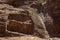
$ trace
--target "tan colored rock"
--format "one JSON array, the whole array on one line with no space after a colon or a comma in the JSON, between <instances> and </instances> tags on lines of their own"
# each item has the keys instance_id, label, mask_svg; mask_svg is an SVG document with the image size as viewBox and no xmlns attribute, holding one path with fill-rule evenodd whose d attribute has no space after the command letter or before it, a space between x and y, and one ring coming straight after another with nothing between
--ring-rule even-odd
<instances>
[{"instance_id":1,"label":"tan colored rock","mask_svg":"<svg viewBox=\"0 0 60 40\"><path fill-rule=\"evenodd\" d=\"M0 38L2 40L47 40L49 39L44 39L36 37L28 36L22 36L20 37L10 37Z\"/></svg>"},{"instance_id":2,"label":"tan colored rock","mask_svg":"<svg viewBox=\"0 0 60 40\"><path fill-rule=\"evenodd\" d=\"M15 8L11 6L12 5L4 4L2 5L2 4L0 4L1 6L3 6L3 7L0 7L0 14L6 14L7 15L6 26L5 26L6 29L4 31L8 32L6 31L8 27L8 30L10 30L8 31L9 33L12 33L12 32L9 32L9 31L21 32L21 33L25 33L26 34L26 33L29 34L32 33L32 31L34 36L39 36L39 37L42 36L43 38L49 38L49 36L45 27L44 20L41 16L40 14L38 15L36 11L34 11L35 9L29 7L27 9L24 9L24 8ZM34 35L34 33L37 33L37 35ZM33 32L33 30L36 30ZM7 34L6 32L5 34ZM3 31L3 28L2 28ZM4 18L6 18L4 17ZM12 25L12 24L14 24ZM7 27L7 26L9 26ZM37 31L35 32L35 31ZM11 6L11 7L10 7Z\"/></svg>"},{"instance_id":3,"label":"tan colored rock","mask_svg":"<svg viewBox=\"0 0 60 40\"><path fill-rule=\"evenodd\" d=\"M26 33L29 34L33 32L34 26L32 19L30 18L29 13L23 9L13 8L13 7L7 4L4 4L2 5L2 4L0 4L0 12L1 14L0 14L0 17L2 17L0 18L1 20L0 21L2 21L5 20L5 24L7 21L9 21L8 30L10 30L10 31L15 31L15 32L22 32L22 33ZM5 28L7 30L6 26L4 26ZM11 21L11 20L15 20L15 21ZM3 30L3 28L0 29ZM6 15L6 17L4 15ZM7 16L7 19L6 19ZM1 25L2 23L0 24ZM8 23L6 24L7 25ZM3 18L1 19L1 18ZM2 20L2 19L4 19ZM6 20L5 19L6 19ZM4 24L3 24L4 25ZM13 29L13 30L12 29ZM18 30L19 29L19 30Z\"/></svg>"}]
</instances>

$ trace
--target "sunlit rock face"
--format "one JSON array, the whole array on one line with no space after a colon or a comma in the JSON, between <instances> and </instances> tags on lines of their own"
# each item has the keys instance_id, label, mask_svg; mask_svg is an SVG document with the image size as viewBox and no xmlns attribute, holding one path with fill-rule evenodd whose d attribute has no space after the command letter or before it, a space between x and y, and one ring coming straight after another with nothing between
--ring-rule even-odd
<instances>
[{"instance_id":1,"label":"sunlit rock face","mask_svg":"<svg viewBox=\"0 0 60 40\"><path fill-rule=\"evenodd\" d=\"M46 27L49 33L52 37L60 37L60 17L59 19L60 15L60 0L48 0L48 1L44 6L45 10L50 16L53 20L52 24L53 22L52 26L50 23L49 25L51 25ZM51 30L50 31L50 29L51 29Z\"/></svg>"}]
</instances>

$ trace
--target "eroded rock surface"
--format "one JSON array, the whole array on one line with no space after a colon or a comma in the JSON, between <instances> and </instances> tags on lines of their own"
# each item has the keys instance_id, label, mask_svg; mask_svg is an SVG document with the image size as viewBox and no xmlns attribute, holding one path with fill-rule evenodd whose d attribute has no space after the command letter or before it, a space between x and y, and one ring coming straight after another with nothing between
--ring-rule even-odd
<instances>
[{"instance_id":1,"label":"eroded rock surface","mask_svg":"<svg viewBox=\"0 0 60 40\"><path fill-rule=\"evenodd\" d=\"M50 1L48 0L48 2L44 5L44 8L45 10L48 14L50 16L51 19L50 20L54 21L52 23L50 22L51 24L48 24L46 28L47 28L48 31L50 35L50 36L56 37L57 36L57 37L60 37L60 31L59 31L60 30L60 1L59 0L51 0ZM49 21L46 21L49 22ZM52 24L53 23L53 24ZM51 30L50 30L51 29Z\"/></svg>"},{"instance_id":2,"label":"eroded rock surface","mask_svg":"<svg viewBox=\"0 0 60 40\"><path fill-rule=\"evenodd\" d=\"M42 23L41 23L41 21L43 22L42 20L40 20L40 18L43 19L40 17L40 15L37 14L37 12L35 12L34 9L29 7L27 9L24 9L24 8L15 8L12 6L11 5L5 4L2 5L1 3L0 6L3 6L0 8L0 11L1 13L0 14L4 14L4 15L7 15L2 18L5 20L6 26L4 26L5 28L4 28L5 30L3 32L8 32L6 30L8 30L8 31L12 31L12 32L19 32L19 33L23 33L23 34L31 34L32 33L32 35L34 35L34 36L39 36L39 37L47 37L48 36L47 32L45 32L46 31ZM3 28L1 28L3 30ZM39 27L41 27L39 28ZM42 31L44 31L42 32ZM37 33L35 34L35 33ZM38 34L36 35L36 34ZM37 19L37 20L36 20ZM41 29L41 30L40 29ZM46 34L46 35L45 34Z\"/></svg>"}]
</instances>

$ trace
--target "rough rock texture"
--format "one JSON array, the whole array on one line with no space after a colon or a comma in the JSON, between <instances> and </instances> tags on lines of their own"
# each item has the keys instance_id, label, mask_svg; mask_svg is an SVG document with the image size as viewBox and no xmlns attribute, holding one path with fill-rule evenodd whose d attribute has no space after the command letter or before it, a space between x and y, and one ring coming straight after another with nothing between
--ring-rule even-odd
<instances>
[{"instance_id":1,"label":"rough rock texture","mask_svg":"<svg viewBox=\"0 0 60 40\"><path fill-rule=\"evenodd\" d=\"M5 22L6 26L4 26L4 31L3 28L1 28L6 35L5 31L6 33L8 29L9 34L10 33L18 34L21 35L19 34L20 33L25 34L31 34L35 36L44 37L45 39L45 37L49 38L47 37L48 35L48 34L45 29L45 25L44 27L42 23L43 22L41 17L39 16L41 15L36 14L38 13L34 11L35 9L27 7L27 9L21 8L14 8L14 7L7 4L0 4L1 8L0 6L0 11L1 13L0 14L2 19L5 20L4 24ZM20 32L19 33L16 33L16 32ZM1 23L0 26L2 23L1 21ZM2 17L3 15L3 19ZM5 15L5 16L4 17L4 15ZM40 20L40 18L41 18L41 19ZM37 19L37 20L36 21L36 19ZM41 23L41 21L42 21L42 22ZM13 32L10 32L11 31Z\"/></svg>"},{"instance_id":2,"label":"rough rock texture","mask_svg":"<svg viewBox=\"0 0 60 40\"><path fill-rule=\"evenodd\" d=\"M26 36L22 36L20 37L12 37L0 38L0 40L46 40L44 39L38 38L38 37Z\"/></svg>"},{"instance_id":3,"label":"rough rock texture","mask_svg":"<svg viewBox=\"0 0 60 40\"><path fill-rule=\"evenodd\" d=\"M23 36L19 37L4 37L0 38L0 40L60 40L60 38L53 38L45 39L37 37L31 36Z\"/></svg>"},{"instance_id":4,"label":"rough rock texture","mask_svg":"<svg viewBox=\"0 0 60 40\"><path fill-rule=\"evenodd\" d=\"M60 15L59 12L60 14L59 10L60 12L60 5L58 4L60 4L59 0L51 0L47 1L47 4L43 5L43 8L42 5L34 1L34 2L31 0L29 0L31 2L28 2L28 0L6 0L0 0L0 36L6 36L4 37L9 36L9 38L7 39L1 38L1 40L15 40L17 39L20 40L18 39L23 40L60 40L60 39L56 38L49 38L52 37L60 37L60 26L59 28L60 24L59 21L60 23L60 17L59 19ZM10 39L10 35L11 37L14 36L18 36L20 37L15 37ZM41 39L43 38L48 38L46 39ZM44 6L44 11L43 9ZM42 38L37 38L40 37ZM23 36L24 35L26 36ZM36 36L38 37L35 37Z\"/></svg>"},{"instance_id":5,"label":"rough rock texture","mask_svg":"<svg viewBox=\"0 0 60 40\"><path fill-rule=\"evenodd\" d=\"M18 9L16 9L16 11L15 11L15 8L11 7L5 4L5 5L3 4L4 6L2 6L2 4L0 5L2 8L0 9L1 13L0 13L0 16L1 18L0 18L0 21L1 21L0 26L3 26L1 29L4 30L6 29L6 26L3 26L3 25L8 25L7 29L8 28L8 30L11 30L11 31L18 31L19 32L29 33L33 31L34 26L33 26L34 25L32 19L30 18L29 13L27 13L21 10L21 12L19 12L20 11L20 8L18 12ZM8 24L6 24L8 20ZM2 28L5 27L4 29L2 29ZM18 28L20 29L18 30ZM4 15L6 15L4 16ZM11 28L11 27L13 27ZM21 27L23 27L21 28ZM26 28L28 28L26 29ZM4 24L5 23L5 24ZM16 27L16 28L15 28ZM12 29L12 30L11 29Z\"/></svg>"},{"instance_id":6,"label":"rough rock texture","mask_svg":"<svg viewBox=\"0 0 60 40\"><path fill-rule=\"evenodd\" d=\"M30 18L30 16L27 14L26 13L23 14L22 12L21 14L10 14L8 18L10 21L8 26L8 30L10 30L10 31L16 31L16 32L20 32L21 33L31 34L33 31L34 30L34 24L31 18ZM25 14L25 15L24 15Z\"/></svg>"},{"instance_id":7,"label":"rough rock texture","mask_svg":"<svg viewBox=\"0 0 60 40\"><path fill-rule=\"evenodd\" d=\"M45 11L46 11L51 18L50 21L52 20L53 22L52 23L54 24L48 24L48 26L46 27L50 35L51 36L55 37L53 36L57 37L55 36L60 37L60 0L49 0L51 1L48 0L46 4L44 6ZM48 19L49 21L49 18ZM47 20L47 22L48 22L48 21Z\"/></svg>"},{"instance_id":8,"label":"rough rock texture","mask_svg":"<svg viewBox=\"0 0 60 40\"><path fill-rule=\"evenodd\" d=\"M14 6L14 7L18 7L23 5L31 3L32 1L36 1L34 0L0 0L0 3L8 4ZM30 1L31 1L31 2L30 3Z\"/></svg>"}]
</instances>

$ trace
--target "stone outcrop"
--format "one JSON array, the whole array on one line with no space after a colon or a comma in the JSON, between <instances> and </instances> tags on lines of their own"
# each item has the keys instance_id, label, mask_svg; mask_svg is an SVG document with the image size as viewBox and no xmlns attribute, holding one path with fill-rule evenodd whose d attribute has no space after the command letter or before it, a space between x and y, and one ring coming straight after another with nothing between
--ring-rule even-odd
<instances>
[{"instance_id":1,"label":"stone outcrop","mask_svg":"<svg viewBox=\"0 0 60 40\"><path fill-rule=\"evenodd\" d=\"M1 7L0 7L0 14L1 16L0 16L2 19L5 20L5 24L6 26L3 26L4 27L4 29L2 27L1 30L3 30L2 33L4 32L5 33L5 36L7 33L13 33L14 34L22 35L20 33L27 35L27 34L31 34L35 36L39 36L39 37L47 37L48 35L47 32L45 32L46 31L45 28L41 22L41 21L43 22L42 20L40 20L40 18L43 19L40 17L40 15L37 14L37 12L35 12L35 9L29 7L27 7L27 9L24 9L24 8L15 8L12 6L7 4L0 4ZM36 19L38 19L36 20ZM2 23L0 25L1 25ZM8 32L6 33L6 32ZM18 32L16 33L16 32ZM26 8L26 7L25 8ZM5 16L4 16L5 15ZM3 17L2 16L3 16ZM2 21L2 20L1 21ZM4 25L4 24L3 24ZM43 31L43 32L42 32ZM45 35L46 34L46 35Z\"/></svg>"},{"instance_id":2,"label":"stone outcrop","mask_svg":"<svg viewBox=\"0 0 60 40\"><path fill-rule=\"evenodd\" d=\"M1 16L0 21L0 29L4 31L1 32L6 32L6 30L8 30L18 32L25 33L29 34L33 32L34 26L34 24L30 16L28 15L30 14L22 9L21 11L21 9L17 9L9 6L5 4L3 4L5 6L2 6L2 3L1 5L0 3L1 8L0 6L1 10L0 8L0 18ZM7 28L7 26L8 26L8 27ZM4 28L4 29L3 30L3 28Z\"/></svg>"},{"instance_id":3,"label":"stone outcrop","mask_svg":"<svg viewBox=\"0 0 60 40\"><path fill-rule=\"evenodd\" d=\"M60 17L59 19L60 15L60 4L59 0L47 0L47 3L43 5L40 4L35 1L34 2L31 0L26 1L28 0L0 0L0 36L3 36L1 35L6 36L11 36L12 35L13 37L13 33L15 36L15 34L20 36L21 35L27 35L36 36L44 38L48 38L47 40L51 40L49 38L52 37L60 37L60 26L59 28L60 24L59 21L60 23ZM56 39L51 39L54 40ZM38 40L40 40L39 38Z\"/></svg>"}]
</instances>

